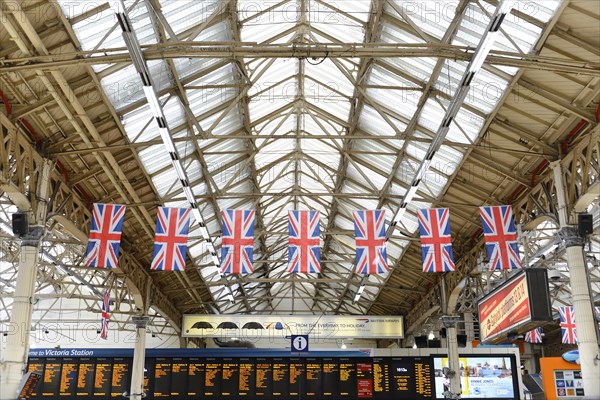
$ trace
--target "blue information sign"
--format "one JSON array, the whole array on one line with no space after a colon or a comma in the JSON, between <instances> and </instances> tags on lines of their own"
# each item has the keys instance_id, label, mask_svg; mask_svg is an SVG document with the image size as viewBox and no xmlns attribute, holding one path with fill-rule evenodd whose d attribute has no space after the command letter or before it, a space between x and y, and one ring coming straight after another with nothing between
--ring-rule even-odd
<instances>
[{"instance_id":1,"label":"blue information sign","mask_svg":"<svg viewBox=\"0 0 600 400\"><path fill-rule=\"evenodd\" d=\"M309 348L308 343L308 335L292 335L291 338L291 351L294 352L308 352Z\"/></svg>"}]
</instances>

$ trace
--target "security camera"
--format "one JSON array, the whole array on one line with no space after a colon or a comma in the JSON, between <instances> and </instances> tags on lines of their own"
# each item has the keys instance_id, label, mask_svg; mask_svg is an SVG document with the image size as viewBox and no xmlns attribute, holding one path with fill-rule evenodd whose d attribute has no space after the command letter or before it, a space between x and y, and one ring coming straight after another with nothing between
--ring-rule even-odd
<instances>
[{"instance_id":1,"label":"security camera","mask_svg":"<svg viewBox=\"0 0 600 400\"><path fill-rule=\"evenodd\" d=\"M548 278L551 280L556 281L560 279L561 277L561 275L559 271L554 269L549 269L548 272Z\"/></svg>"}]
</instances>

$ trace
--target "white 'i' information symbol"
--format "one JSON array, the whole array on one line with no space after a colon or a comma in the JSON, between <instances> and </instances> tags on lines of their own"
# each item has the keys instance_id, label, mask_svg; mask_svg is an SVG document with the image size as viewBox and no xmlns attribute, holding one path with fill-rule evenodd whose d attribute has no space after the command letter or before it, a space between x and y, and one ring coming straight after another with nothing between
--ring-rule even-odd
<instances>
[{"instance_id":1,"label":"white 'i' information symbol","mask_svg":"<svg viewBox=\"0 0 600 400\"><path fill-rule=\"evenodd\" d=\"M293 342L293 348L297 351L301 351L305 349L307 347L308 343L308 342L305 337L301 336L299 336L295 338Z\"/></svg>"}]
</instances>

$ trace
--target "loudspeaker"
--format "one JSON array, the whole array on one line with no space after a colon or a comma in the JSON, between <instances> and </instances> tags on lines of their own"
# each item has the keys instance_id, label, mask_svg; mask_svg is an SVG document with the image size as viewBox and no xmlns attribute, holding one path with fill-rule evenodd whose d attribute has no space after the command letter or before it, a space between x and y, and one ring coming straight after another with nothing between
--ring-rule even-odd
<instances>
[{"instance_id":1,"label":"loudspeaker","mask_svg":"<svg viewBox=\"0 0 600 400\"><path fill-rule=\"evenodd\" d=\"M12 228L13 234L23 238L28 232L28 218L27 213L18 212L12 214Z\"/></svg>"},{"instance_id":2,"label":"loudspeaker","mask_svg":"<svg viewBox=\"0 0 600 400\"><path fill-rule=\"evenodd\" d=\"M463 348L466 347L467 341L467 335L463 334L458 334L457 337L458 346Z\"/></svg>"},{"instance_id":3,"label":"loudspeaker","mask_svg":"<svg viewBox=\"0 0 600 400\"><path fill-rule=\"evenodd\" d=\"M416 336L414 337L417 348L427 348L428 343L426 342L428 341L427 336Z\"/></svg>"},{"instance_id":4,"label":"loudspeaker","mask_svg":"<svg viewBox=\"0 0 600 400\"><path fill-rule=\"evenodd\" d=\"M442 339L446 339L446 328L441 328L440 331L440 336Z\"/></svg>"},{"instance_id":5,"label":"loudspeaker","mask_svg":"<svg viewBox=\"0 0 600 400\"><path fill-rule=\"evenodd\" d=\"M593 233L593 215L591 214L578 214L578 227L579 235L583 237L584 237Z\"/></svg>"},{"instance_id":6,"label":"loudspeaker","mask_svg":"<svg viewBox=\"0 0 600 400\"><path fill-rule=\"evenodd\" d=\"M441 348L441 340L437 339L432 339L434 340L428 340L428 347L431 348Z\"/></svg>"}]
</instances>

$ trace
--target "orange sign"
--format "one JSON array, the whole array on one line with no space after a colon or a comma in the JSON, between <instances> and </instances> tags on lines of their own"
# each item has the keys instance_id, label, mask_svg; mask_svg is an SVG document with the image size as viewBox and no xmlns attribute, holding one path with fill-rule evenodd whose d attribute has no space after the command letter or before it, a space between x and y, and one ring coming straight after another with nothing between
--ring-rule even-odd
<instances>
[{"instance_id":1,"label":"orange sign","mask_svg":"<svg viewBox=\"0 0 600 400\"><path fill-rule=\"evenodd\" d=\"M484 342L491 338L510 330L520 324L527 322L531 320L531 314L528 289L526 275L522 275L513 280L479 303L479 314L481 338Z\"/></svg>"}]
</instances>

